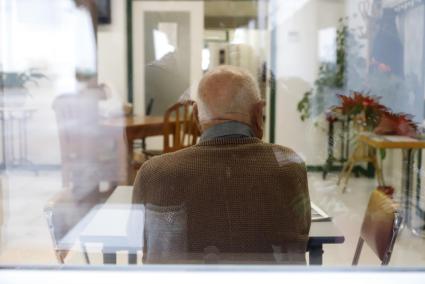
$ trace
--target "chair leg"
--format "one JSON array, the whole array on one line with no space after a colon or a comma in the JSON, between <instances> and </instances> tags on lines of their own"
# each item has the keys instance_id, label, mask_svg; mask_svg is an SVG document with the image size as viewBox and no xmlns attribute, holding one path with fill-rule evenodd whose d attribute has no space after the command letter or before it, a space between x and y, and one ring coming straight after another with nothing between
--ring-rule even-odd
<instances>
[{"instance_id":1,"label":"chair leg","mask_svg":"<svg viewBox=\"0 0 425 284\"><path fill-rule=\"evenodd\" d=\"M375 156L372 163L375 169L377 179L379 187L380 186L384 186L385 184L383 176L383 173L381 165L379 163L377 158Z\"/></svg>"},{"instance_id":2,"label":"chair leg","mask_svg":"<svg viewBox=\"0 0 425 284\"><path fill-rule=\"evenodd\" d=\"M354 157L350 157L349 159L344 166L338 178L337 185L340 185L342 180L347 179L347 175L350 175L352 170L352 168L355 162L354 159Z\"/></svg>"},{"instance_id":3,"label":"chair leg","mask_svg":"<svg viewBox=\"0 0 425 284\"><path fill-rule=\"evenodd\" d=\"M350 178L354 165L360 161L362 161L365 159L362 153L363 147L362 149L362 144L358 144L360 145L357 145L347 162L344 167L339 177L339 179L337 185L340 185L341 181L344 180L342 190L343 193L345 193L349 178Z\"/></svg>"},{"instance_id":4,"label":"chair leg","mask_svg":"<svg viewBox=\"0 0 425 284\"><path fill-rule=\"evenodd\" d=\"M339 186L341 182L341 181L345 175L345 173L346 173L349 166L350 160L344 165L344 166L340 173L338 177L337 185Z\"/></svg>"},{"instance_id":5,"label":"chair leg","mask_svg":"<svg viewBox=\"0 0 425 284\"><path fill-rule=\"evenodd\" d=\"M364 241L360 236L359 238L356 249L354 257L352 263L353 266L358 264L359 259L363 245Z\"/></svg>"},{"instance_id":6,"label":"chair leg","mask_svg":"<svg viewBox=\"0 0 425 284\"><path fill-rule=\"evenodd\" d=\"M348 159L343 168L343 169L340 174L338 180L337 185L340 185L341 181L345 178L346 178L347 174L350 175L355 162L356 162L356 158L361 147L358 144Z\"/></svg>"},{"instance_id":7,"label":"chair leg","mask_svg":"<svg viewBox=\"0 0 425 284\"><path fill-rule=\"evenodd\" d=\"M343 193L347 192L346 191L346 190L350 176L351 176L351 173L353 169L355 163L354 161L350 161L349 164L348 169L344 177L343 185L342 190Z\"/></svg>"}]
</instances>

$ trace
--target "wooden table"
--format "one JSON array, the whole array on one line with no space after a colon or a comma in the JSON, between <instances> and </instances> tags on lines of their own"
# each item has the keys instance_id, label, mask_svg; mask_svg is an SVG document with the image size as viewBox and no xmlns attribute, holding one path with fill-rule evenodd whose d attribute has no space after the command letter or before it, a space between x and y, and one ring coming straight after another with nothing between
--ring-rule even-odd
<instances>
[{"instance_id":1,"label":"wooden table","mask_svg":"<svg viewBox=\"0 0 425 284\"><path fill-rule=\"evenodd\" d=\"M116 263L116 251L125 250L129 252L129 264L137 264L137 251L142 251L143 245L143 205L131 205L133 186L120 186L114 191L105 204L96 206L58 243L59 247L68 250L74 246L78 239L81 243L84 253L87 243L98 243L102 244L103 262L106 264L112 264ZM322 265L323 252L323 244L336 244L343 243L345 239L333 222L329 221L325 222L312 222L308 244L309 260L310 265Z\"/></svg>"},{"instance_id":2,"label":"wooden table","mask_svg":"<svg viewBox=\"0 0 425 284\"><path fill-rule=\"evenodd\" d=\"M163 135L164 120L162 116L127 116L123 117L108 118L101 120L100 124L108 130L115 139L122 139L123 134L126 142L126 150L122 151L127 154L127 171L128 179L127 177L128 184L132 184L134 174L132 164L134 152L134 141L138 139L144 139L148 137ZM119 145L123 143L116 143Z\"/></svg>"},{"instance_id":3,"label":"wooden table","mask_svg":"<svg viewBox=\"0 0 425 284\"><path fill-rule=\"evenodd\" d=\"M425 140L420 140L409 137L403 136L378 135L373 133L365 132L359 134L358 141L368 144L368 145L378 149L421 149L425 148Z\"/></svg>"},{"instance_id":4,"label":"wooden table","mask_svg":"<svg viewBox=\"0 0 425 284\"><path fill-rule=\"evenodd\" d=\"M402 183L401 200L402 214L404 222L417 235L424 235L425 228L411 228L411 204L413 204L412 198L413 196L412 192L414 171L413 168L415 151L417 152L416 187L415 206L415 210L417 217L422 219L425 225L425 210L420 207L421 197L421 178L422 156L422 152L421 150L425 148L425 140L420 140L404 136L391 136L379 135L371 133L361 133L358 137L358 141L364 143L369 146L378 149L401 149L403 154L402 159Z\"/></svg>"},{"instance_id":5,"label":"wooden table","mask_svg":"<svg viewBox=\"0 0 425 284\"><path fill-rule=\"evenodd\" d=\"M136 139L140 139L152 136L157 136L162 135L163 131L163 121L164 121L162 116L125 116L127 117L108 118L101 121L101 125L108 128L118 130L125 130L126 138L130 145L132 141Z\"/></svg>"}]
</instances>

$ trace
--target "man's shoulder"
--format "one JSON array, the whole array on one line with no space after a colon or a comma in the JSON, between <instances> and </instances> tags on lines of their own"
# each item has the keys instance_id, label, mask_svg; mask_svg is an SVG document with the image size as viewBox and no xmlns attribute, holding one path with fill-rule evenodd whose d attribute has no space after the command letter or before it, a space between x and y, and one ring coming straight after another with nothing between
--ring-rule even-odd
<instances>
[{"instance_id":1,"label":"man's shoulder","mask_svg":"<svg viewBox=\"0 0 425 284\"><path fill-rule=\"evenodd\" d=\"M155 156L151 158L143 163L142 168L145 168L145 170L154 170L159 167L162 168L166 168L174 165L183 159L185 160L186 159L193 154L196 149L196 148L192 146L174 152L161 154L162 155Z\"/></svg>"},{"instance_id":2,"label":"man's shoulder","mask_svg":"<svg viewBox=\"0 0 425 284\"><path fill-rule=\"evenodd\" d=\"M181 167L183 163L186 166L195 160L200 160L201 157L204 157L203 152L204 148L196 145L179 150L175 152L163 154L150 159L143 164L142 169L147 172L157 173ZM267 160L270 155L264 155L264 153L269 153L278 163L279 166L299 164L303 167L305 163L302 157L293 150L291 148L276 144L266 143L257 143L255 144L250 144L248 148L245 147L248 145L241 145L244 149L244 155L246 158L246 151L250 152L254 155L260 155ZM219 151L213 155L216 157L221 155L219 154L228 155L228 153L226 152ZM211 153L205 153L206 157L211 157Z\"/></svg>"},{"instance_id":3,"label":"man's shoulder","mask_svg":"<svg viewBox=\"0 0 425 284\"><path fill-rule=\"evenodd\" d=\"M292 149L281 145L268 143L264 143L263 145L270 148L273 152L274 156L280 165L284 162L287 164L290 163L299 164L304 165L305 163L304 159L296 152Z\"/></svg>"}]
</instances>

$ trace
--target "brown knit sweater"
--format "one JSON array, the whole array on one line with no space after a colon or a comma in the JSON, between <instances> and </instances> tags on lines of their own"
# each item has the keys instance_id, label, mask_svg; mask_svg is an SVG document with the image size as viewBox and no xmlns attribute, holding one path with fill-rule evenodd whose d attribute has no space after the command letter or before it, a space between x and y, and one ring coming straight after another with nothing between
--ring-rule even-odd
<instances>
[{"instance_id":1,"label":"brown knit sweater","mask_svg":"<svg viewBox=\"0 0 425 284\"><path fill-rule=\"evenodd\" d=\"M147 209L151 208L155 214L145 214L145 253L149 252L151 243L149 230L157 230L155 239L167 236L167 232L159 228L158 213L162 214L173 234L182 234L183 241L171 241L167 249L172 250L177 246L189 253L204 254L210 251L234 255L271 254L277 250L284 253L297 252L303 255L306 249L310 225L310 204L305 165L299 156L290 149L277 145L267 144L256 138L216 138L176 152L158 156L144 163L137 175L134 188L133 203L144 204ZM184 218L177 217L183 212Z\"/></svg>"}]
</instances>

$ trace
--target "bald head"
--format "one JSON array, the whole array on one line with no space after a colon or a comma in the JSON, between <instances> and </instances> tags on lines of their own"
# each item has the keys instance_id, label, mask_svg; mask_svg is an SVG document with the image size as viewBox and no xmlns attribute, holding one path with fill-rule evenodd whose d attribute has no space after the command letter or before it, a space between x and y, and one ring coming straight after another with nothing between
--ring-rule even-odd
<instances>
[{"instance_id":1,"label":"bald head","mask_svg":"<svg viewBox=\"0 0 425 284\"><path fill-rule=\"evenodd\" d=\"M258 107L263 105L261 100L258 86L253 76L243 69L235 66L220 66L205 74L200 83L198 89L197 105L199 121L203 129L215 124L227 121L239 121L253 127L257 118Z\"/></svg>"}]
</instances>

